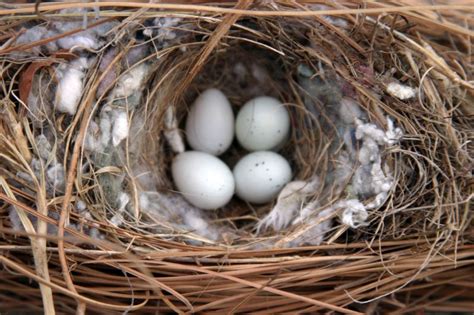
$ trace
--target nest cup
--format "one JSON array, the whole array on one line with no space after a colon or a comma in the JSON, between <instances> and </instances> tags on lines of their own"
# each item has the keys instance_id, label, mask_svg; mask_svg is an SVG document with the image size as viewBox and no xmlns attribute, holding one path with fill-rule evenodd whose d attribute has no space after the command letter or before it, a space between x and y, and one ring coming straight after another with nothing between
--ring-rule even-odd
<instances>
[{"instance_id":1,"label":"nest cup","mask_svg":"<svg viewBox=\"0 0 474 315\"><path fill-rule=\"evenodd\" d=\"M182 25L190 25L185 18L175 28L182 30L182 38L178 44L167 47L168 52L155 61L151 61L157 71L147 79L150 88L149 106L142 108L146 113L136 115L139 120L137 124L145 127L130 138L131 142L139 146L130 150L136 154L137 163L153 174L153 180L143 184L149 189L164 192L176 191L170 175L171 161L175 155L166 136L170 129L167 112L171 111L176 115L177 127L183 130L190 106L199 93L209 88L219 88L230 99L235 115L244 103L256 96L271 96L281 100L290 113L292 127L289 139L279 151L292 165L294 180L307 181L307 187L313 178L317 177L319 184L307 191L294 212L298 212L313 200L319 201L313 213L347 198L352 175L358 165L356 161L345 169L340 165L349 162L341 158L341 151L344 147L344 137L355 137L356 128L350 107L343 108L341 103L348 99L355 104L360 119L384 128L386 124L384 104L370 99L365 93L384 91L387 81L377 80L357 51L348 45L341 45L336 53L331 42L338 42L337 29L343 25L347 33L352 27L343 19L329 19L324 23L310 19L276 18L268 19L247 17L241 20L238 27L231 27L229 38L225 37L225 44L220 44L204 59L200 59L203 53L201 37L211 36L214 25L202 20L198 36ZM329 232L339 236L347 230L347 226L330 228L332 218L341 215L343 211L332 211L309 225L305 217L299 220L290 210L277 213L272 217L267 215L276 207L277 200L261 205L252 205L234 197L230 203L217 211L204 211L203 218L223 234L196 229L191 225L185 228L185 234L178 229L168 231L175 236L190 241L189 237L195 231L201 241L216 244L232 244L254 248L280 246L319 245ZM235 140L233 146L221 157L231 168L246 152ZM384 167L393 168L395 156L394 149L384 148L381 157ZM345 71L339 70L349 66L348 62L364 72L357 78L352 77ZM345 133L339 129L346 116L351 130ZM182 222L183 218L164 214L163 220ZM266 216L271 222L267 224L267 233L261 233L262 221ZM372 200L376 193L368 193L364 198ZM278 22L285 26L284 32L277 28ZM351 139L355 151L360 144ZM383 58L374 52L374 59ZM371 108L363 102L373 102ZM308 232L300 233L300 226ZM193 68L199 60L201 66ZM372 185L367 181L361 185ZM358 160L355 152L352 158ZM326 220L328 226L322 228Z\"/></svg>"},{"instance_id":2,"label":"nest cup","mask_svg":"<svg viewBox=\"0 0 474 315\"><path fill-rule=\"evenodd\" d=\"M384 311L411 312L421 308L437 310L471 310L469 284L472 279L471 173L472 167L472 73L467 60L472 33L456 24L462 18L464 7L440 9L445 21L433 21L429 5L419 12L403 9L382 15L386 5L367 4L377 12L366 12L343 2L330 6L269 3L248 6L243 0L239 5L254 11L194 11L196 7L176 6L182 11L105 11L117 21L103 39L103 45L90 50L73 48L66 54L51 53L42 41L32 45L5 43L1 51L4 65L3 88L0 147L1 230L4 235L1 280L27 294L28 304L20 305L21 295L0 287L5 303L0 310L93 311L182 312L311 312L329 310L346 313ZM235 115L244 103L255 96L273 96L283 102L291 117L291 136L279 151L292 165L293 179L314 184L292 212L278 205L281 199L262 205L252 205L234 197L229 204L216 211L201 211L189 205L176 190L171 177L171 162L186 136L182 132L191 103L206 88L219 88L229 98ZM83 92L72 114L52 106L61 81L59 63L69 64L78 57L89 58L91 65L77 64L83 73ZM363 128L384 136L385 142L375 145L383 182L389 184L382 194L363 190L367 185L378 186L371 169L366 177L357 175L363 162L360 153L372 136L361 136ZM231 167L247 152L235 141L221 158ZM25 74L36 62L30 89L40 95L34 106L24 95ZM56 12L49 18L64 21L64 14L83 19L84 11ZM311 10L354 9L343 15L310 14ZM117 96L135 83L137 69L143 72L133 94ZM128 126L126 136L113 131L119 120ZM18 16L11 25L36 26ZM110 130L107 144L97 149L106 129ZM30 288L24 284L27 278L39 282ZM307 204L313 204L308 215L300 214ZM354 177L369 178L370 182L354 181ZM301 16L293 17L288 12L301 12ZM121 18L119 12L130 15L128 19Z\"/></svg>"},{"instance_id":3,"label":"nest cup","mask_svg":"<svg viewBox=\"0 0 474 315\"><path fill-rule=\"evenodd\" d=\"M235 39L229 41L223 48L211 53L195 79L182 92L180 88L183 78L195 59L199 57L201 51L200 47L190 47L184 52L177 49L158 62L165 64L157 72L157 78L166 77L170 78L167 82L161 81L161 86L156 86L158 97L157 106L150 110L150 114L144 123L150 131L143 136L139 133L136 140L144 143L141 155L145 156L144 160L152 161L149 167L161 180L157 187L161 191L175 191L170 174L171 159L176 155L170 148L167 139L162 135L167 132L166 113L170 105L174 107L179 127L183 129L190 106L199 93L209 88L218 88L230 99L235 114L249 100L258 96L271 96L281 100L289 110L292 123L292 131L289 138L279 152L290 161L295 178L307 179L317 171L321 175L324 171L324 164L312 163L311 160L327 163L328 155L322 148L324 144L332 141L331 134L321 132L318 118L312 116L302 104L297 104L296 100L301 100L302 95L296 83L297 68L289 63L290 56L286 55L297 43L290 41L288 51L278 51L273 47L278 41L266 43L267 47L258 43L259 37L250 36L239 38L239 32L234 32ZM251 205L234 197L230 203L216 212L210 211L206 213L211 221L220 222L216 224L228 226L235 233L234 237L248 237L255 231L255 223L270 211L275 202L270 202L263 205ZM247 152L235 141L222 158L231 168ZM157 147L151 151L149 146L150 143L156 143ZM256 23L258 20L248 19L243 23ZM303 57L291 53L293 60ZM255 44L247 44L244 40L255 41ZM180 69L176 69L176 64L182 65Z\"/></svg>"}]
</instances>

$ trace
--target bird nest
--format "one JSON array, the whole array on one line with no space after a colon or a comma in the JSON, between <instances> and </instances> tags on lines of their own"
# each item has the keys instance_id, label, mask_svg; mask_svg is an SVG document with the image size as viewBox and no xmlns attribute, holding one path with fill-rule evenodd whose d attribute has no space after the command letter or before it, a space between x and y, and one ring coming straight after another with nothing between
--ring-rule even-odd
<instances>
[{"instance_id":1,"label":"bird nest","mask_svg":"<svg viewBox=\"0 0 474 315\"><path fill-rule=\"evenodd\" d=\"M2 98L0 124L0 218L2 235L1 310L60 312L159 312L312 312L326 310L349 313L389 310L408 312L420 309L472 311L469 289L472 278L472 143L473 87L469 53L473 35L463 13L471 8L461 5L422 5L415 7L372 3L362 9L341 0L327 5L242 1L219 6L167 4L119 4L113 9L93 4L50 3L37 6L8 6L1 11ZM273 202L254 206L235 197L226 205L213 211L195 208L174 186L170 168L175 155L187 150L184 126L191 104L202 91L217 87L228 97L235 113L250 99L264 95L278 98L290 113L291 135L278 152L290 162L294 176ZM220 158L231 167L247 152L235 142Z\"/></svg>"}]
</instances>

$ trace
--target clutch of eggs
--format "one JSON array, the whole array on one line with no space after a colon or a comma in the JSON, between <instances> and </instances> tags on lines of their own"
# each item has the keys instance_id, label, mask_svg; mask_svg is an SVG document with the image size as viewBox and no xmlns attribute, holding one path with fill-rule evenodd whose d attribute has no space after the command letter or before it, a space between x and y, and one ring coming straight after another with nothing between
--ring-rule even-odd
<instances>
[{"instance_id":1,"label":"clutch of eggs","mask_svg":"<svg viewBox=\"0 0 474 315\"><path fill-rule=\"evenodd\" d=\"M185 125L187 142L194 151L187 151L176 156L172 164L172 174L176 187L191 204L202 209L217 209L227 204L235 192L240 199L248 202L260 204L268 202L275 198L284 186L291 180L292 174L291 167L285 158L278 154L268 150L277 150L288 138L290 127L290 121L288 112L281 102L274 98L264 96L255 98L247 102L240 110L235 121L231 105L227 98L220 90L212 88L204 91L196 99L190 109ZM227 165L217 157L226 151L231 145L235 134L242 147L252 152L243 157L231 171Z\"/></svg>"}]
</instances>

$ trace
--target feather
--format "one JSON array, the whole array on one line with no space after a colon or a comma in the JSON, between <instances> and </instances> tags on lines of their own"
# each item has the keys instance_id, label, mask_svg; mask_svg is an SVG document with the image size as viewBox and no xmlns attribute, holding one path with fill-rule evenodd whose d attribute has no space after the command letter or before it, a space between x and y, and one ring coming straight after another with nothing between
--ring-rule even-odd
<instances>
[{"instance_id":1,"label":"feather","mask_svg":"<svg viewBox=\"0 0 474 315\"><path fill-rule=\"evenodd\" d=\"M126 112L121 110L115 110L111 113L113 113L113 117L112 138L112 142L113 146L118 146L121 142L123 140L127 138L129 133L129 123L128 116Z\"/></svg>"}]
</instances>

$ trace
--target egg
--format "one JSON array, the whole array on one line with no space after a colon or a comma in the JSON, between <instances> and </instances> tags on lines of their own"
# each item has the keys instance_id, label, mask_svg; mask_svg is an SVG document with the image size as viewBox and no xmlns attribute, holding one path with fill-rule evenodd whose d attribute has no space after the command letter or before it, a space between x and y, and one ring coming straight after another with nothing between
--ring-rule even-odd
<instances>
[{"instance_id":1,"label":"egg","mask_svg":"<svg viewBox=\"0 0 474 315\"><path fill-rule=\"evenodd\" d=\"M215 209L223 206L227 204L233 196L235 189L234 177L228 166L218 158L210 154L196 151L186 151L176 156L172 163L172 177L177 188L182 194L185 199L193 205L202 209Z\"/></svg>"},{"instance_id":2,"label":"egg","mask_svg":"<svg viewBox=\"0 0 474 315\"><path fill-rule=\"evenodd\" d=\"M205 152L216 156L221 154L227 150L233 141L234 133L234 116L230 102L224 94L218 89L212 88L206 90L198 96L190 108L185 127L188 144L195 150Z\"/></svg>"},{"instance_id":3,"label":"egg","mask_svg":"<svg viewBox=\"0 0 474 315\"><path fill-rule=\"evenodd\" d=\"M277 153L270 151L258 151L246 155L236 164L233 170L236 188L236 195L243 200L253 203L259 204L268 202L275 198L281 190L292 178L292 170L287 160Z\"/></svg>"},{"instance_id":4,"label":"egg","mask_svg":"<svg viewBox=\"0 0 474 315\"><path fill-rule=\"evenodd\" d=\"M236 136L238 141L242 147L250 151L273 150L281 146L288 138L290 130L290 118L287 110L283 104L278 100L274 98L265 96L261 96L253 99L244 104L237 115L236 124Z\"/></svg>"}]
</instances>

